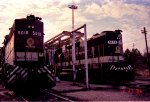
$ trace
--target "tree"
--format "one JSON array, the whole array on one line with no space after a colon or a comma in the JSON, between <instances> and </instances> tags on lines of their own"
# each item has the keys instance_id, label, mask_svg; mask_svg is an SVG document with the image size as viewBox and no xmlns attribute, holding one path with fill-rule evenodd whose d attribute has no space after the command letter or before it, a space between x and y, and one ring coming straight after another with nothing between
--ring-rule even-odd
<instances>
[{"instance_id":1,"label":"tree","mask_svg":"<svg viewBox=\"0 0 150 102\"><path fill-rule=\"evenodd\" d=\"M125 62L128 64L130 64L137 69L139 68L143 68L143 57L139 50L136 48L137 49L132 49L131 51L128 49L127 48L124 54L125 60Z\"/></svg>"},{"instance_id":2,"label":"tree","mask_svg":"<svg viewBox=\"0 0 150 102\"><path fill-rule=\"evenodd\" d=\"M144 57L144 60L143 61L145 65L147 65L147 60L148 60L148 68L150 68L150 52L148 53L148 57L147 57L147 53L145 52L143 57ZM148 58L148 59L147 58Z\"/></svg>"},{"instance_id":3,"label":"tree","mask_svg":"<svg viewBox=\"0 0 150 102\"><path fill-rule=\"evenodd\" d=\"M126 64L131 64L131 51L128 49L126 49L124 55L125 60Z\"/></svg>"},{"instance_id":4,"label":"tree","mask_svg":"<svg viewBox=\"0 0 150 102\"><path fill-rule=\"evenodd\" d=\"M132 62L136 69L137 68L143 68L143 57L139 50L136 48L137 49L132 49Z\"/></svg>"}]
</instances>

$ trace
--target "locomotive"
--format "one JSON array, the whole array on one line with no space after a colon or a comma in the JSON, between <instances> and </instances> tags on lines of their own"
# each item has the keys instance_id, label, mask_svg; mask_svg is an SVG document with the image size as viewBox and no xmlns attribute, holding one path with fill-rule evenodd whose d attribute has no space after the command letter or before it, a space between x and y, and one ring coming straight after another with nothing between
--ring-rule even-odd
<instances>
[{"instance_id":1,"label":"locomotive","mask_svg":"<svg viewBox=\"0 0 150 102\"><path fill-rule=\"evenodd\" d=\"M3 47L1 49L1 64L2 72L1 70L2 75L2 79L4 83L5 86L10 88L27 87L34 87L41 88L52 87L55 85L54 76L50 69L45 63L45 58L46 54L45 54L43 42L44 42L44 25L40 17L36 17L33 15L29 15L25 18L17 19L14 20L13 26L9 29L10 31L8 35L6 35L3 43Z\"/></svg>"},{"instance_id":2,"label":"locomotive","mask_svg":"<svg viewBox=\"0 0 150 102\"><path fill-rule=\"evenodd\" d=\"M94 34L92 37L87 40L87 48L89 77L89 81L92 83L119 83L117 82L123 83L129 81L134 77L134 69L130 64L126 63L125 64L123 53L123 47L121 30L116 30L114 31L104 31L99 34L99 33ZM53 53L49 55L51 55L52 56L50 62L56 64L54 64L59 73L58 74L59 77L65 80L71 80L72 78L72 74L74 73L72 70L72 45L73 44L69 43L59 48L55 48L55 51L53 48ZM84 46L84 42L81 38L80 40L76 41L76 64L75 62L76 70L76 74L77 78L75 79L78 81L82 81L82 83L85 79L85 65Z\"/></svg>"}]
</instances>

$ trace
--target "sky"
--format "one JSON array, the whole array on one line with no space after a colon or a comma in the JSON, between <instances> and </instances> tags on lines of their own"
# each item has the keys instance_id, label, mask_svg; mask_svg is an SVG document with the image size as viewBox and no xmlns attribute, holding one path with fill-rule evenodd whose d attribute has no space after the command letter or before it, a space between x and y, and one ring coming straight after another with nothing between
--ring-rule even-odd
<instances>
[{"instance_id":1,"label":"sky","mask_svg":"<svg viewBox=\"0 0 150 102\"><path fill-rule=\"evenodd\" d=\"M132 49L133 47L139 49L142 53L144 52L146 47L145 44L145 39L144 34L141 33L141 30L143 30L143 27L146 27L147 33L147 39L149 47L150 45L150 0L74 0L74 2L78 7L74 14L75 28L77 28L85 24L87 25L87 36L88 38L92 37L93 34L108 30L113 31L119 29L123 31L122 33L123 37L123 47L125 51L127 48ZM9 34L9 29L12 25L15 19L24 18L28 15L31 14L42 18L42 20L44 23L44 32L45 34L44 41L46 41L51 38L57 35L63 31L71 31L72 29L72 13L71 9L68 8L68 5L71 5L73 1L71 0L0 0L0 46L2 46L2 43L6 34Z\"/></svg>"}]
</instances>

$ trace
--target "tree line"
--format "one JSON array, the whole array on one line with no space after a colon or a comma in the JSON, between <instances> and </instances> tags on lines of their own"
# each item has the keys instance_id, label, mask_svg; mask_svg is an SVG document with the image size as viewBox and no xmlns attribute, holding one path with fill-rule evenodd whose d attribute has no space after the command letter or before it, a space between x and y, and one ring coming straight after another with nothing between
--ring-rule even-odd
<instances>
[{"instance_id":1,"label":"tree line","mask_svg":"<svg viewBox=\"0 0 150 102\"><path fill-rule=\"evenodd\" d=\"M150 67L150 52L148 53L148 57L147 57L147 53L146 52L143 54L136 48L134 48L130 50L127 48L124 53L125 62L132 65L135 69L135 70L142 69L149 69ZM147 63L147 58L148 58L149 59Z\"/></svg>"}]
</instances>

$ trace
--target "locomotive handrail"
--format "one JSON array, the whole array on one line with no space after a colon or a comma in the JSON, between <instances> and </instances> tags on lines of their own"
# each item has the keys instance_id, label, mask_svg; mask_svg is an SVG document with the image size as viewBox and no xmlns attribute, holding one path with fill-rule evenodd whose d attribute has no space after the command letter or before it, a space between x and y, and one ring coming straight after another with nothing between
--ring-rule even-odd
<instances>
[{"instance_id":1,"label":"locomotive handrail","mask_svg":"<svg viewBox=\"0 0 150 102\"><path fill-rule=\"evenodd\" d=\"M11 51L9 53L6 59L5 58L5 62L9 57L14 48L14 46Z\"/></svg>"}]
</instances>

